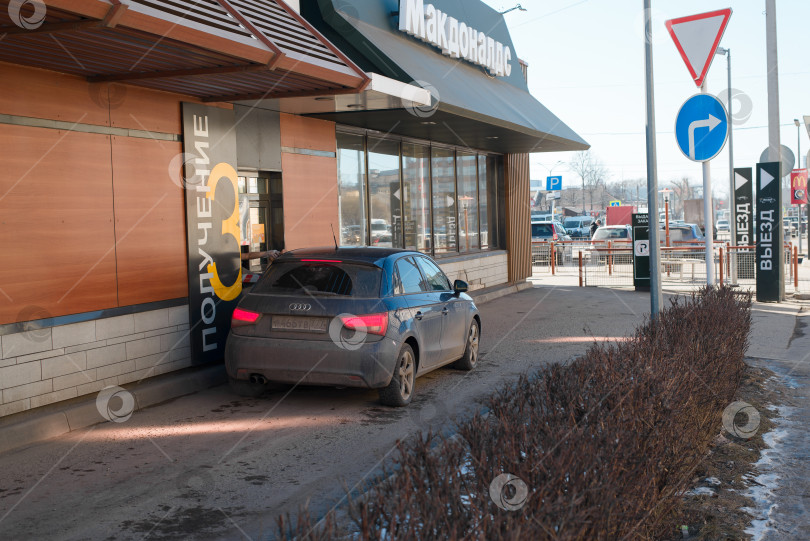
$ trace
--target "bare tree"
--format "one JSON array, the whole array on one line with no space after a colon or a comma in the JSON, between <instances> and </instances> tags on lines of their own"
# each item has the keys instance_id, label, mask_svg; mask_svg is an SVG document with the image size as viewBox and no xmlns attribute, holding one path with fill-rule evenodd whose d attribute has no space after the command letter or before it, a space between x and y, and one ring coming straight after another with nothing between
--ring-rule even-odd
<instances>
[{"instance_id":1,"label":"bare tree","mask_svg":"<svg viewBox=\"0 0 810 541\"><path fill-rule=\"evenodd\" d=\"M670 182L673 190L673 213L679 215L683 213L684 207L684 201L690 199L694 198L693 188L690 185L690 181L689 177L682 177L681 179Z\"/></svg>"},{"instance_id":2,"label":"bare tree","mask_svg":"<svg viewBox=\"0 0 810 541\"><path fill-rule=\"evenodd\" d=\"M580 177L582 184L582 213L586 214L585 202L586 203L585 195L587 191L590 196L590 205L593 210L593 194L600 186L604 186L607 175L606 169L598 158L589 151L581 151L575 153L568 165L570 169Z\"/></svg>"}]
</instances>

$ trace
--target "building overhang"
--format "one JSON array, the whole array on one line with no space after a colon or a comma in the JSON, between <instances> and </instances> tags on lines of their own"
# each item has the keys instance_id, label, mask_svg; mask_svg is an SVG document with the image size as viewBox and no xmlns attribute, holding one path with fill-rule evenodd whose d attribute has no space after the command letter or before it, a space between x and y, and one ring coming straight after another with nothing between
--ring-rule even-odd
<instances>
[{"instance_id":1,"label":"building overhang","mask_svg":"<svg viewBox=\"0 0 810 541\"><path fill-rule=\"evenodd\" d=\"M304 19L281 0L199 0L195 2L162 2L154 0L56 0L20 2L15 0L0 0L0 61L31 66L82 76L92 83L119 82L193 96L205 101L227 101L273 97L289 97L322 93L338 94L359 92L370 82L366 74Z\"/></svg>"},{"instance_id":2,"label":"building overhang","mask_svg":"<svg viewBox=\"0 0 810 541\"><path fill-rule=\"evenodd\" d=\"M307 115L330 115L340 113L363 111L391 111L431 107L431 96L428 90L417 86L408 84L374 73L368 73L370 82L361 92L349 94L323 94L308 96L237 101L238 104L292 114Z\"/></svg>"},{"instance_id":3,"label":"building overhang","mask_svg":"<svg viewBox=\"0 0 810 541\"><path fill-rule=\"evenodd\" d=\"M530 94L515 54L509 76L492 76L486 69L460 58L451 58L432 46L399 30L399 13L391 10L388 2L362 2L358 0L314 0L302 5L302 12L314 26L340 47L362 68L429 89L433 97L432 110L412 109L368 112L360 110L330 113L314 113L316 117L375 130L504 153L514 153L586 150L590 145ZM435 7L475 28L488 29L488 35L514 50L503 16L479 1L463 0L434 0Z\"/></svg>"}]
</instances>

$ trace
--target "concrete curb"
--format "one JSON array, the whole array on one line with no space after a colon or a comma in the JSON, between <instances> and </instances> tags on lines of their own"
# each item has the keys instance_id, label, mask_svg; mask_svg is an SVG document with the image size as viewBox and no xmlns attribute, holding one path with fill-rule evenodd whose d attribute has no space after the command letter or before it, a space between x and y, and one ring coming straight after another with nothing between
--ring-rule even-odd
<instances>
[{"instance_id":1,"label":"concrete curb","mask_svg":"<svg viewBox=\"0 0 810 541\"><path fill-rule=\"evenodd\" d=\"M510 294L516 293L533 287L532 283L527 281L503 286L498 286L477 292L471 292L470 295L477 304L482 304Z\"/></svg>"},{"instance_id":2,"label":"concrete curb","mask_svg":"<svg viewBox=\"0 0 810 541\"><path fill-rule=\"evenodd\" d=\"M57 437L73 431L107 421L100 413L96 405L96 394L92 394L84 401L69 406L62 410L45 413L20 422L0 427L0 454L45 440ZM124 386L135 398L135 411L222 384L227 380L224 364L202 368L192 373L185 372L168 374L151 379L139 384Z\"/></svg>"}]
</instances>

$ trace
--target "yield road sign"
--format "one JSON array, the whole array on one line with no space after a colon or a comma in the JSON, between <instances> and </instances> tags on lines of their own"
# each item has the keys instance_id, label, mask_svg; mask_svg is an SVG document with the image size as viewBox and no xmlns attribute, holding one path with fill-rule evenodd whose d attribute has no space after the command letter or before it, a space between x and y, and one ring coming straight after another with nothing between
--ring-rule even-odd
<instances>
[{"instance_id":1,"label":"yield road sign","mask_svg":"<svg viewBox=\"0 0 810 541\"><path fill-rule=\"evenodd\" d=\"M687 100L682 106L677 115L675 127L676 140L680 149L685 156L694 161L701 162L710 160L720 152L725 144L728 134L728 124L726 111L720 100L710 94L696 94Z\"/></svg>"},{"instance_id":2,"label":"yield road sign","mask_svg":"<svg viewBox=\"0 0 810 541\"><path fill-rule=\"evenodd\" d=\"M729 8L700 14L668 20L665 24L696 85L701 87L715 55L718 46L733 11Z\"/></svg>"},{"instance_id":3,"label":"yield road sign","mask_svg":"<svg viewBox=\"0 0 810 541\"><path fill-rule=\"evenodd\" d=\"M546 191L552 191L561 190L562 186L562 176L548 176L547 178Z\"/></svg>"}]
</instances>

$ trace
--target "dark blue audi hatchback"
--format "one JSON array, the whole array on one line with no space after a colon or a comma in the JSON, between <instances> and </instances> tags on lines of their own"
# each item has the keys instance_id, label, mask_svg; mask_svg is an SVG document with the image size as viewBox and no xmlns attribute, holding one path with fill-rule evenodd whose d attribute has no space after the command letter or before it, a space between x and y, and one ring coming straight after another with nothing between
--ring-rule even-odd
<instances>
[{"instance_id":1,"label":"dark blue audi hatchback","mask_svg":"<svg viewBox=\"0 0 810 541\"><path fill-rule=\"evenodd\" d=\"M472 370L478 361L481 324L480 315L462 280L451 285L447 277L430 257L418 252L385 248L320 248L291 251L276 259L252 289L244 295L234 313L225 352L226 366L232 389L242 396L259 396L270 382L379 389L381 403L392 406L406 406L413 398L416 377L451 363L457 369Z\"/></svg>"}]
</instances>

